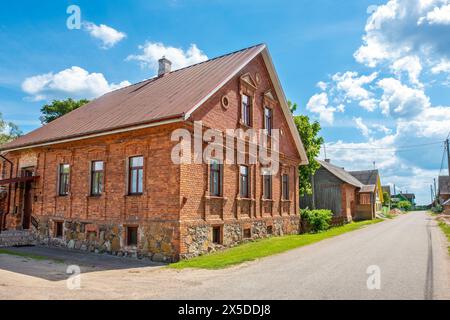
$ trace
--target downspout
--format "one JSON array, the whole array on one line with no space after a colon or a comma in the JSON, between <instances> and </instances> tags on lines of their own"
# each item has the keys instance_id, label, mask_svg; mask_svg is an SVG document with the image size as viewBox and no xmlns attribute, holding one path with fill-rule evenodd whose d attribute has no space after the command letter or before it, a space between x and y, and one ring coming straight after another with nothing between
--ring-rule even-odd
<instances>
[{"instance_id":1,"label":"downspout","mask_svg":"<svg viewBox=\"0 0 450 320\"><path fill-rule=\"evenodd\" d=\"M2 232L3 228L3 227L6 223L6 217L9 213L10 209L11 191L11 183L9 183L8 190L7 203L7 207L6 211L2 216L0 222L0 233ZM2 155L0 153L0 157L10 164L10 171L9 178L12 178L13 172L14 163L8 159Z\"/></svg>"}]
</instances>

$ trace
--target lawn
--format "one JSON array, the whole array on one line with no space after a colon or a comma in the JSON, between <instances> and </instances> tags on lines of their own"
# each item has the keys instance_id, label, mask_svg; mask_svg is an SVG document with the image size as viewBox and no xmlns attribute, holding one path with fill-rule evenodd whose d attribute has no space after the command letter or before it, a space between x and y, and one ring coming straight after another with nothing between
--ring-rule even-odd
<instances>
[{"instance_id":1,"label":"lawn","mask_svg":"<svg viewBox=\"0 0 450 320\"><path fill-rule=\"evenodd\" d=\"M167 267L178 269L190 268L213 269L220 269L276 254L307 245L348 232L356 230L371 224L377 223L384 220L379 219L368 221L354 222L343 226L330 229L324 232L313 234L306 234L267 238L244 244L222 251L171 264Z\"/></svg>"},{"instance_id":2,"label":"lawn","mask_svg":"<svg viewBox=\"0 0 450 320\"><path fill-rule=\"evenodd\" d=\"M447 237L447 238L450 243L450 225L446 224L446 223L441 221L440 223L439 221L439 225L442 230ZM448 249L450 255L450 245L448 248Z\"/></svg>"},{"instance_id":3,"label":"lawn","mask_svg":"<svg viewBox=\"0 0 450 320\"><path fill-rule=\"evenodd\" d=\"M11 250L5 249L0 249L0 255L3 254L16 256L20 257L27 258L35 260L48 260L53 261L59 263L64 263L64 261L60 259L55 259L43 256L32 254L27 253L23 252L19 252Z\"/></svg>"}]
</instances>

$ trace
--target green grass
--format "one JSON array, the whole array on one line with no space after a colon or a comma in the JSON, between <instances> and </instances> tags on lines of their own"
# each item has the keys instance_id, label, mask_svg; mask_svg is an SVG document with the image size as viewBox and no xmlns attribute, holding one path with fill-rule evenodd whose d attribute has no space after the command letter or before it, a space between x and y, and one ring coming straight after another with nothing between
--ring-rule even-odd
<instances>
[{"instance_id":1,"label":"green grass","mask_svg":"<svg viewBox=\"0 0 450 320\"><path fill-rule=\"evenodd\" d=\"M388 219L393 219L397 216L395 215L393 215L388 213L384 215L386 216L385 217Z\"/></svg>"},{"instance_id":2,"label":"green grass","mask_svg":"<svg viewBox=\"0 0 450 320\"><path fill-rule=\"evenodd\" d=\"M64 263L64 260L60 259L55 259L43 256L27 253L23 252L19 252L11 250L5 249L0 249L0 254L3 254L15 256L32 259L35 260L39 260L41 261L46 260L53 261L59 263Z\"/></svg>"},{"instance_id":3,"label":"green grass","mask_svg":"<svg viewBox=\"0 0 450 320\"><path fill-rule=\"evenodd\" d=\"M339 227L333 228L321 233L313 234L306 234L267 238L244 244L222 251L171 264L167 267L178 269L190 268L213 269L219 269L224 268L276 254L307 245L348 232L356 230L368 225L384 221L380 219L375 220L355 222Z\"/></svg>"},{"instance_id":4,"label":"green grass","mask_svg":"<svg viewBox=\"0 0 450 320\"><path fill-rule=\"evenodd\" d=\"M450 242L450 226L444 222L440 221L442 222L439 222L439 225L441 229L444 233L446 236L449 242ZM449 255L450 253L450 247L449 245L448 249Z\"/></svg>"}]
</instances>

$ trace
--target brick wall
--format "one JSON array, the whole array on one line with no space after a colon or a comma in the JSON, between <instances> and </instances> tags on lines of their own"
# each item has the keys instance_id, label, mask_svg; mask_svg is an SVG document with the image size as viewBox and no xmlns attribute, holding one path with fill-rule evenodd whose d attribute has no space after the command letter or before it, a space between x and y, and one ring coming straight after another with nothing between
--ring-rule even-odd
<instances>
[{"instance_id":1,"label":"brick wall","mask_svg":"<svg viewBox=\"0 0 450 320\"><path fill-rule=\"evenodd\" d=\"M191 121L110 135L24 151L11 152L7 155L15 164L15 176L20 176L20 168L32 166L39 177L32 190L33 214L39 221L39 241L44 244L67 246L71 248L101 252L108 252L120 255L148 256L161 261L188 257L213 250L218 247L212 243L212 227L221 226L222 245L227 246L244 240L244 230L250 229L250 238L258 238L272 234L279 235L299 232L298 198L298 176L297 167L300 161L296 148L261 57L257 58L232 79L193 114ZM273 201L262 201L263 188L260 164L251 165L251 198L239 201L239 169L237 165L225 165L223 172L224 182L222 198L209 199L208 164L191 164L175 165L171 159L171 151L176 143L171 141L171 134L175 129L185 128L193 132L193 120L202 120L205 126L221 130L240 127L240 92L244 74L255 82L252 120L254 129L263 128L263 107L268 102L273 109L273 127L282 129L280 148L281 171L273 178ZM129 196L127 192L128 170L128 159L133 156L144 156L144 190L141 196ZM104 161L104 193L98 197L90 197L90 175L91 161ZM21 228L21 189L18 183L12 192L11 213L8 217L8 228ZM58 165L70 164L70 193L66 196L58 196ZM138 246L127 247L127 226L138 226ZM289 174L289 201L282 200L281 174ZM64 235L61 239L55 237L56 225L63 222ZM229 104L225 109L222 104L222 98L226 94ZM275 100L268 101L267 95L269 91Z\"/></svg>"}]
</instances>

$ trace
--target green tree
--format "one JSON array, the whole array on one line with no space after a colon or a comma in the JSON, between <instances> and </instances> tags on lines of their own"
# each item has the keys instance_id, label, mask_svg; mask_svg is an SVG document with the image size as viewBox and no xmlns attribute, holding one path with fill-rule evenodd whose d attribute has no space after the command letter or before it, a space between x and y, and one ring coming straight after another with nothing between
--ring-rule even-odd
<instances>
[{"instance_id":1,"label":"green tree","mask_svg":"<svg viewBox=\"0 0 450 320\"><path fill-rule=\"evenodd\" d=\"M389 206L391 202L390 196L388 192L383 192L383 206Z\"/></svg>"},{"instance_id":2,"label":"green tree","mask_svg":"<svg viewBox=\"0 0 450 320\"><path fill-rule=\"evenodd\" d=\"M308 116L300 115L297 116L293 115L294 121L301 138L306 151L307 157L309 161L308 165L299 167L299 183L300 195L312 194L311 177L315 174L316 170L320 168L320 164L316 160L320 153L321 146L324 142L324 139L318 135L321 129L319 122L315 121L311 122ZM289 108L293 114L298 107L297 104L288 101Z\"/></svg>"},{"instance_id":3,"label":"green tree","mask_svg":"<svg viewBox=\"0 0 450 320\"><path fill-rule=\"evenodd\" d=\"M90 101L86 99L82 99L77 101L71 98L64 100L55 100L50 104L44 105L41 109L42 116L40 118L41 124L47 124L64 115L80 107L89 102Z\"/></svg>"},{"instance_id":4,"label":"green tree","mask_svg":"<svg viewBox=\"0 0 450 320\"><path fill-rule=\"evenodd\" d=\"M4 144L13 140L17 138L22 135L22 132L17 125L11 122L8 122L4 120L1 111L0 113L0 145Z\"/></svg>"},{"instance_id":5,"label":"green tree","mask_svg":"<svg viewBox=\"0 0 450 320\"><path fill-rule=\"evenodd\" d=\"M403 200L405 201L399 201L397 205L398 208L401 209L406 210L404 211L409 211L411 209L412 205L409 201Z\"/></svg>"}]
</instances>

